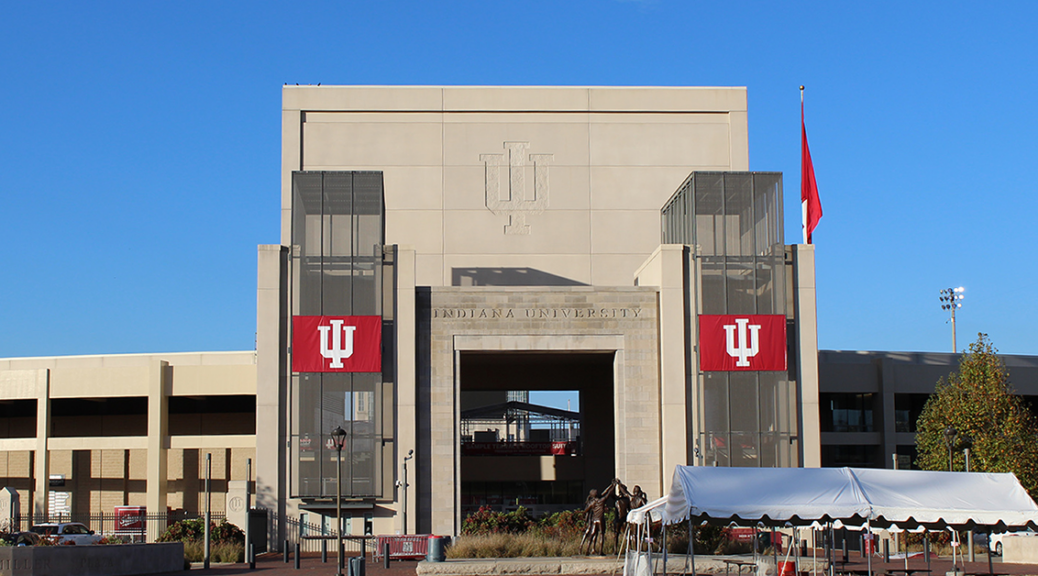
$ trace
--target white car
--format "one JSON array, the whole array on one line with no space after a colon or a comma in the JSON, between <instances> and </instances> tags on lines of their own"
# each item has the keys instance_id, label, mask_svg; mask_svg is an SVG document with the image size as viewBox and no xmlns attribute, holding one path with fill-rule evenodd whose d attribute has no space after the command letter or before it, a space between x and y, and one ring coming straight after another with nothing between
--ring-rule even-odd
<instances>
[{"instance_id":1,"label":"white car","mask_svg":"<svg viewBox=\"0 0 1038 576\"><path fill-rule=\"evenodd\" d=\"M1028 529L1023 531L998 533L992 534L989 540L989 550L993 552L996 555L1002 555L1003 548L1002 543L1003 536L1012 536L1029 537L1038 536L1038 534L1032 530Z\"/></svg>"},{"instance_id":2,"label":"white car","mask_svg":"<svg viewBox=\"0 0 1038 576\"><path fill-rule=\"evenodd\" d=\"M59 544L90 545L96 544L100 541L102 537L91 530L81 523L69 522L71 523L45 523L32 526L30 531L53 539Z\"/></svg>"}]
</instances>

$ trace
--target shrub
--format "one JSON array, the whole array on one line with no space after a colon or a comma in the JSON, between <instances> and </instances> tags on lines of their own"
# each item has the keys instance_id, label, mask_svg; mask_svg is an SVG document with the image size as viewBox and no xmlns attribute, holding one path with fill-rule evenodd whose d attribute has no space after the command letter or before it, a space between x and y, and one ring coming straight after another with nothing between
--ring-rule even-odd
<instances>
[{"instance_id":1,"label":"shrub","mask_svg":"<svg viewBox=\"0 0 1038 576\"><path fill-rule=\"evenodd\" d=\"M210 550L210 561L220 563L235 563L244 561L244 548L227 542L211 544ZM184 542L184 551L185 559L189 562L202 562L204 559L204 542L200 540L189 540Z\"/></svg>"},{"instance_id":2,"label":"shrub","mask_svg":"<svg viewBox=\"0 0 1038 576\"><path fill-rule=\"evenodd\" d=\"M483 506L476 512L467 517L463 522L461 535L513 533L523 532L531 528L534 523L526 508L520 506L517 510L510 512L499 512Z\"/></svg>"},{"instance_id":3,"label":"shrub","mask_svg":"<svg viewBox=\"0 0 1038 576\"><path fill-rule=\"evenodd\" d=\"M216 562L241 562L244 558L244 532L236 526L223 520L220 524L210 523L210 560ZM204 561L204 520L200 519L178 521L171 526L159 537L158 542L171 542L180 541L184 543L184 550L185 560L191 562Z\"/></svg>"},{"instance_id":4,"label":"shrub","mask_svg":"<svg viewBox=\"0 0 1038 576\"><path fill-rule=\"evenodd\" d=\"M196 540L200 541L204 539L204 519L190 519L176 522L167 528L157 541L162 542L170 542ZM223 519L218 525L214 522L210 522L210 543L228 543L244 545L244 533L241 529Z\"/></svg>"},{"instance_id":5,"label":"shrub","mask_svg":"<svg viewBox=\"0 0 1038 576\"><path fill-rule=\"evenodd\" d=\"M550 556L572 556L578 554L579 539L557 539L535 534L513 534L497 533L459 536L446 551L447 558L496 558Z\"/></svg>"}]
</instances>

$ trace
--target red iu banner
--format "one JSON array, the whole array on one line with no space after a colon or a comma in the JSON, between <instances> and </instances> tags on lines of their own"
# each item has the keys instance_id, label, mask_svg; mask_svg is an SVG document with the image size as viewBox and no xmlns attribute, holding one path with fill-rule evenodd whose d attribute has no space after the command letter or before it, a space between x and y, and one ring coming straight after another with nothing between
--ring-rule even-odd
<instances>
[{"instance_id":1,"label":"red iu banner","mask_svg":"<svg viewBox=\"0 0 1038 576\"><path fill-rule=\"evenodd\" d=\"M782 315L699 315L699 347L700 369L704 371L783 371L787 369L786 348L786 317Z\"/></svg>"},{"instance_id":2,"label":"red iu banner","mask_svg":"<svg viewBox=\"0 0 1038 576\"><path fill-rule=\"evenodd\" d=\"M293 316L292 354L292 371L297 372L381 372L381 336L382 318L378 316Z\"/></svg>"}]
</instances>

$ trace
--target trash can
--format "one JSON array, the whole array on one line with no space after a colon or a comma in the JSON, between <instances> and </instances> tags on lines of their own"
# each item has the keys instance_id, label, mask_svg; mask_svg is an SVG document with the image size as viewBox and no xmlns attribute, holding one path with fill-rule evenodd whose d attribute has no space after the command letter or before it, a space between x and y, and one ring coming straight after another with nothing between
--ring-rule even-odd
<instances>
[{"instance_id":1,"label":"trash can","mask_svg":"<svg viewBox=\"0 0 1038 576\"><path fill-rule=\"evenodd\" d=\"M429 535L428 550L426 557L426 560L430 562L445 562L445 549L448 538L434 535Z\"/></svg>"},{"instance_id":2,"label":"trash can","mask_svg":"<svg viewBox=\"0 0 1038 576\"><path fill-rule=\"evenodd\" d=\"M351 557L346 560L348 561L347 572L348 576L365 576L365 561L363 556L358 557Z\"/></svg>"},{"instance_id":3,"label":"trash can","mask_svg":"<svg viewBox=\"0 0 1038 576\"><path fill-rule=\"evenodd\" d=\"M791 561L782 561L778 563L777 576L796 576L796 569L795 562Z\"/></svg>"}]
</instances>

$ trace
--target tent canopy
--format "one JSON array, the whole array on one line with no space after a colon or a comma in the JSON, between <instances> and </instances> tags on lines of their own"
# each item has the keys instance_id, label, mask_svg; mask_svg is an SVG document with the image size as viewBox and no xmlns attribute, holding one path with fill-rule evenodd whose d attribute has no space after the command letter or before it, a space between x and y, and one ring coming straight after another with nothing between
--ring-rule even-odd
<instances>
[{"instance_id":1,"label":"tent canopy","mask_svg":"<svg viewBox=\"0 0 1038 576\"><path fill-rule=\"evenodd\" d=\"M840 521L844 524L907 528L923 526L930 528L989 526L998 529L1038 525L1038 507L1013 474L977 473L847 468L745 468L678 466L675 471L670 494L630 512L629 521L642 523L647 515L670 524L690 519L720 523L737 522L803 526L818 522Z\"/></svg>"}]
</instances>

